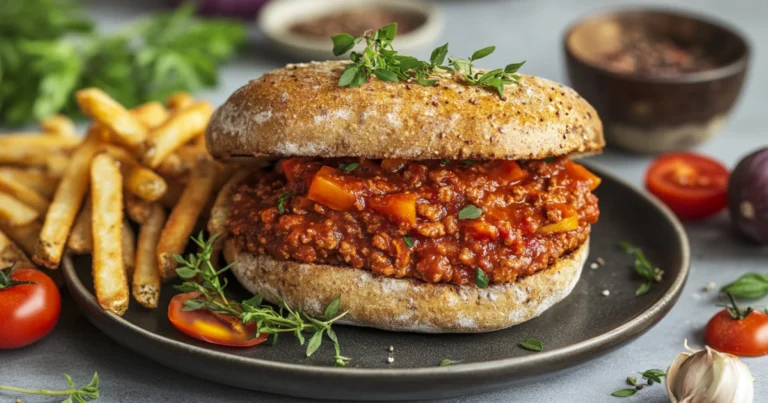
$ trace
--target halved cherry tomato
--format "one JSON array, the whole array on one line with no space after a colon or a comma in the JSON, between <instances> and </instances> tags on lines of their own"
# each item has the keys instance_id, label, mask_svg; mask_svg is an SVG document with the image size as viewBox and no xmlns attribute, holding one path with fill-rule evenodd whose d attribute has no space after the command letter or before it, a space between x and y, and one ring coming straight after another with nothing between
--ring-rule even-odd
<instances>
[{"instance_id":1,"label":"halved cherry tomato","mask_svg":"<svg viewBox=\"0 0 768 403\"><path fill-rule=\"evenodd\" d=\"M0 278L0 349L10 349L22 347L38 341L48 334L55 326L59 318L61 303L60 294L55 284L48 275L34 268L19 268L11 271L9 276L7 270Z\"/></svg>"},{"instance_id":2,"label":"halved cherry tomato","mask_svg":"<svg viewBox=\"0 0 768 403\"><path fill-rule=\"evenodd\" d=\"M768 315L758 310L754 310L742 319L734 319L728 311L724 309L716 314L708 323L705 329L705 342L711 347L722 352L743 356L759 356L768 354Z\"/></svg>"},{"instance_id":3,"label":"halved cherry tomato","mask_svg":"<svg viewBox=\"0 0 768 403\"><path fill-rule=\"evenodd\" d=\"M312 180L308 194L308 198L313 201L317 202L336 210L349 210L353 208L356 200L355 194L344 186L343 181L338 180L340 173L337 169L327 166L323 166L316 174Z\"/></svg>"},{"instance_id":4,"label":"halved cherry tomato","mask_svg":"<svg viewBox=\"0 0 768 403\"><path fill-rule=\"evenodd\" d=\"M168 317L171 323L180 331L194 338L215 344L236 347L247 347L259 344L265 341L268 337L265 333L253 338L258 328L255 323L245 325L232 316L216 314L208 310L202 309L191 311L183 311L185 301L196 298L201 295L198 291L175 295L168 306Z\"/></svg>"},{"instance_id":5,"label":"halved cherry tomato","mask_svg":"<svg viewBox=\"0 0 768 403\"><path fill-rule=\"evenodd\" d=\"M370 208L380 214L397 223L405 223L411 227L416 226L416 195L408 193L400 193L388 195L371 197L367 199L367 203Z\"/></svg>"},{"instance_id":6,"label":"halved cherry tomato","mask_svg":"<svg viewBox=\"0 0 768 403\"><path fill-rule=\"evenodd\" d=\"M729 174L728 169L718 162L710 158L691 153L683 152L664 154L652 162L646 174L646 186L649 191L665 203L679 218L689 220L700 219L714 214L725 208L727 204L727 186Z\"/></svg>"}]
</instances>

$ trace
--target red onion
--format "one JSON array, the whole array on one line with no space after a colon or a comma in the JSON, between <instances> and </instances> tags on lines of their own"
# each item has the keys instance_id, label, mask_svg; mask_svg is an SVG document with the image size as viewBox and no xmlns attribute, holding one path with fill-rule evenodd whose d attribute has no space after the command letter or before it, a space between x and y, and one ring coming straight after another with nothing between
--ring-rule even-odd
<instances>
[{"instance_id":1,"label":"red onion","mask_svg":"<svg viewBox=\"0 0 768 403\"><path fill-rule=\"evenodd\" d=\"M768 244L768 148L763 148L743 158L733 171L730 178L728 188L729 209L733 223L738 230L751 239L764 244Z\"/></svg>"},{"instance_id":2,"label":"red onion","mask_svg":"<svg viewBox=\"0 0 768 403\"><path fill-rule=\"evenodd\" d=\"M242 18L246 19L255 17L262 6L270 0L195 0L191 2L198 4L198 13L208 15L216 15ZM171 0L170 5L177 6L190 0Z\"/></svg>"}]
</instances>

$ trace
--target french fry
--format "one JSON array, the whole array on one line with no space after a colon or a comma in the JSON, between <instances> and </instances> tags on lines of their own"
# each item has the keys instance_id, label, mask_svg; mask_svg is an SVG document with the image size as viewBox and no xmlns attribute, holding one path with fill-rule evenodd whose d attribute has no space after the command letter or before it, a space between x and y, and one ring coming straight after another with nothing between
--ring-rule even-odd
<instances>
[{"instance_id":1,"label":"french fry","mask_svg":"<svg viewBox=\"0 0 768 403\"><path fill-rule=\"evenodd\" d=\"M90 173L91 185L93 250L93 271L94 287L97 300L103 309L122 316L128 308L129 291L123 256L123 220L122 179L118 163L108 154L102 153L95 156L91 165Z\"/></svg>"},{"instance_id":2,"label":"french fry","mask_svg":"<svg viewBox=\"0 0 768 403\"><path fill-rule=\"evenodd\" d=\"M52 175L60 178L64 174L69 164L70 160L67 156L62 153L55 153L50 155L49 155L45 162L46 171Z\"/></svg>"},{"instance_id":3,"label":"french fry","mask_svg":"<svg viewBox=\"0 0 768 403\"><path fill-rule=\"evenodd\" d=\"M163 124L169 118L169 112L162 104L156 101L151 101L140 105L130 110L130 113L142 124L148 129L153 129Z\"/></svg>"},{"instance_id":4,"label":"french fry","mask_svg":"<svg viewBox=\"0 0 768 403\"><path fill-rule=\"evenodd\" d=\"M165 211L161 206L154 204L151 209L151 213L149 217L140 228L137 245L136 258L136 266L133 277L132 288L132 293L137 302L147 308L156 308L158 303L161 283L159 270L158 270L156 253L162 229L165 223L166 217Z\"/></svg>"},{"instance_id":5,"label":"french fry","mask_svg":"<svg viewBox=\"0 0 768 403\"><path fill-rule=\"evenodd\" d=\"M201 135L205 128L213 112L212 106L206 102L199 102L175 114L162 125L150 133L147 139L146 150L143 156L143 162L151 168L156 168L170 154L187 142L196 136Z\"/></svg>"},{"instance_id":6,"label":"french fry","mask_svg":"<svg viewBox=\"0 0 768 403\"><path fill-rule=\"evenodd\" d=\"M96 88L89 88L77 91L76 98L78 104L83 112L111 130L113 139L117 142L128 147L132 150L136 150L145 141L148 129L127 110L120 104L103 91Z\"/></svg>"},{"instance_id":7,"label":"french fry","mask_svg":"<svg viewBox=\"0 0 768 403\"><path fill-rule=\"evenodd\" d=\"M35 133L29 134L15 133L0 135L0 149L8 147L19 146L30 148L34 151L43 151L50 152L55 151L62 152L71 151L81 143L81 139L74 137L53 136L46 134Z\"/></svg>"},{"instance_id":8,"label":"french fry","mask_svg":"<svg viewBox=\"0 0 768 403\"><path fill-rule=\"evenodd\" d=\"M177 263L173 257L174 254L182 253L201 213L211 196L215 183L217 170L215 162L209 159L204 159L199 161L191 174L190 179L181 196L177 205L173 208L168 220L163 228L157 250L157 260L162 279L166 281L171 279L176 275L175 270Z\"/></svg>"},{"instance_id":9,"label":"french fry","mask_svg":"<svg viewBox=\"0 0 768 403\"><path fill-rule=\"evenodd\" d=\"M2 167L0 170L0 175L14 181L22 183L33 189L48 199L52 197L56 190L59 180L56 176L42 170L36 169L25 169L9 167Z\"/></svg>"},{"instance_id":10,"label":"french fry","mask_svg":"<svg viewBox=\"0 0 768 403\"><path fill-rule=\"evenodd\" d=\"M122 255L127 279L132 279L134 271L135 265L136 236L128 221L123 219L122 230Z\"/></svg>"},{"instance_id":11,"label":"french fry","mask_svg":"<svg viewBox=\"0 0 768 403\"><path fill-rule=\"evenodd\" d=\"M172 111L177 112L187 108L192 105L195 101L193 97L187 92L180 91L175 93L171 95L166 99L166 103Z\"/></svg>"},{"instance_id":12,"label":"french fry","mask_svg":"<svg viewBox=\"0 0 768 403\"><path fill-rule=\"evenodd\" d=\"M14 266L16 264L27 265L31 266L32 263L21 249L4 233L0 232L0 269L3 269Z\"/></svg>"},{"instance_id":13,"label":"french fry","mask_svg":"<svg viewBox=\"0 0 768 403\"><path fill-rule=\"evenodd\" d=\"M151 203L129 193L124 195L125 208L129 218L133 221L140 224L144 223L149 217L151 213Z\"/></svg>"},{"instance_id":14,"label":"french fry","mask_svg":"<svg viewBox=\"0 0 768 403\"><path fill-rule=\"evenodd\" d=\"M35 209L20 201L14 197L4 192L0 192L0 219L14 226L30 224L39 218L39 214Z\"/></svg>"},{"instance_id":15,"label":"french fry","mask_svg":"<svg viewBox=\"0 0 768 403\"><path fill-rule=\"evenodd\" d=\"M158 173L166 179L172 179L180 177L183 175L188 173L190 169L186 161L185 161L176 153L172 153L167 156L155 169Z\"/></svg>"},{"instance_id":16,"label":"french fry","mask_svg":"<svg viewBox=\"0 0 768 403\"><path fill-rule=\"evenodd\" d=\"M40 214L45 214L49 206L49 202L46 197L24 183L13 178L13 176L1 171L0 172L0 191L4 192L14 197L23 203L34 209Z\"/></svg>"},{"instance_id":17,"label":"french fry","mask_svg":"<svg viewBox=\"0 0 768 403\"><path fill-rule=\"evenodd\" d=\"M5 222L0 221L0 230L6 234L29 255L33 254L37 243L42 226L40 222L36 221L26 225L20 226L13 226Z\"/></svg>"},{"instance_id":18,"label":"french fry","mask_svg":"<svg viewBox=\"0 0 768 403\"><path fill-rule=\"evenodd\" d=\"M13 144L5 147L0 146L0 165L14 165L28 167L42 167L51 170L60 171L62 166L61 162L66 160L66 156L55 150L38 149L33 146L29 146L17 144ZM50 161L53 156L54 160Z\"/></svg>"},{"instance_id":19,"label":"french fry","mask_svg":"<svg viewBox=\"0 0 768 403\"><path fill-rule=\"evenodd\" d=\"M70 232L67 244L69 250L76 254L80 254L91 253L93 249L93 239L91 227L92 208L91 199L87 197L83 207L78 214Z\"/></svg>"},{"instance_id":20,"label":"french fry","mask_svg":"<svg viewBox=\"0 0 768 403\"><path fill-rule=\"evenodd\" d=\"M160 204L166 208L171 209L178 204L180 198L186 186L180 181L178 182L170 182L168 188L163 196L159 200ZM188 177L187 179L183 182L188 182Z\"/></svg>"},{"instance_id":21,"label":"french fry","mask_svg":"<svg viewBox=\"0 0 768 403\"><path fill-rule=\"evenodd\" d=\"M95 131L90 131L82 146L74 152L70 163L58 187L45 218L33 259L36 263L52 269L58 267L67 238L75 217L79 210L89 185L89 171L92 157L100 148L99 134Z\"/></svg>"},{"instance_id":22,"label":"french fry","mask_svg":"<svg viewBox=\"0 0 768 403\"><path fill-rule=\"evenodd\" d=\"M156 201L166 192L167 186L165 180L153 171L139 164L128 152L121 148L107 145L105 149L113 158L120 162L126 190L148 201Z\"/></svg>"},{"instance_id":23,"label":"french fry","mask_svg":"<svg viewBox=\"0 0 768 403\"><path fill-rule=\"evenodd\" d=\"M53 115L46 118L41 121L41 127L44 132L48 134L66 137L77 137L76 128L72 120L68 117L63 115L57 114L58 115Z\"/></svg>"}]
</instances>

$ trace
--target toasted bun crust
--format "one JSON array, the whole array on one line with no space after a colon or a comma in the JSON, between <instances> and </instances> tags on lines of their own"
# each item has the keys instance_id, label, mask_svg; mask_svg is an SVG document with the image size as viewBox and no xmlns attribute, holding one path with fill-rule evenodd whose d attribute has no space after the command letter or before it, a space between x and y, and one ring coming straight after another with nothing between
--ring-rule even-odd
<instances>
[{"instance_id":1,"label":"toasted bun crust","mask_svg":"<svg viewBox=\"0 0 768 403\"><path fill-rule=\"evenodd\" d=\"M243 156L272 157L295 156L320 157L349 157L423 159L536 159L573 154L588 154L600 151L604 145L602 124L594 108L570 88L542 78L522 75L519 84L505 86L506 100L501 100L495 90L467 85L462 79L445 73L434 86L427 87L414 83L383 81L373 78L359 88L340 88L337 84L346 62L313 62L287 66L269 73L237 90L214 114L206 132L208 150L214 157L225 158Z\"/></svg>"},{"instance_id":2,"label":"toasted bun crust","mask_svg":"<svg viewBox=\"0 0 768 403\"><path fill-rule=\"evenodd\" d=\"M231 240L226 242L224 250L226 259L230 262L237 261L232 270L239 282L252 293L263 295L267 301L275 302L275 296L280 296L292 307L301 306L309 315L322 315L325 307L336 297L341 296L340 311L349 311L340 323L391 330L430 333L477 333L503 329L534 318L569 295L578 280L589 250L588 240L571 254L560 259L549 268L510 284L496 285L483 289L473 286L461 286L449 284L434 284L412 279L399 279L374 275L367 271L348 267L299 263L288 261L277 261L267 256L259 256L243 251L238 251Z\"/></svg>"}]
</instances>

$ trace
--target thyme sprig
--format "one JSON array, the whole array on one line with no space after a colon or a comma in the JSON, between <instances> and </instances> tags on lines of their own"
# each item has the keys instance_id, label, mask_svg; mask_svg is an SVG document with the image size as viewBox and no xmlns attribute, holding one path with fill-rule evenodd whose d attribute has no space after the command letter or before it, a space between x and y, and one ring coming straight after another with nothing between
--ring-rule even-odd
<instances>
[{"instance_id":1,"label":"thyme sprig","mask_svg":"<svg viewBox=\"0 0 768 403\"><path fill-rule=\"evenodd\" d=\"M393 23L376 30L370 30L358 38L346 33L331 36L334 55L339 56L351 51L350 56L352 63L346 67L338 82L339 87L360 87L373 75L383 81L414 81L425 86L434 85L437 81L434 77L436 69L460 74L470 85L495 88L500 98L504 99L504 86L518 82L520 78L517 72L526 62L508 64L506 67L485 72L474 69L473 63L493 53L495 46L489 46L476 51L468 59L448 58L448 65L444 64L448 51L448 43L434 49L428 61L423 61L411 56L400 55L391 44L397 33L397 24ZM361 53L351 50L363 40L367 46Z\"/></svg>"},{"instance_id":2,"label":"thyme sprig","mask_svg":"<svg viewBox=\"0 0 768 403\"><path fill-rule=\"evenodd\" d=\"M634 268L637 274L641 276L645 281L635 292L636 297L647 294L651 289L654 282L658 283L662 281L664 271L650 263L641 249L627 242L620 242L619 245L623 251L629 254L634 255L635 259L634 264Z\"/></svg>"},{"instance_id":3,"label":"thyme sprig","mask_svg":"<svg viewBox=\"0 0 768 403\"><path fill-rule=\"evenodd\" d=\"M70 389L62 390L34 389L22 388L4 385L0 385L0 391L5 391L17 393L28 394L52 396L67 396L61 403L84 403L90 400L98 399L99 395L99 380L98 373L94 373L93 377L88 385L78 388L74 383L73 379L69 375L64 374L65 379Z\"/></svg>"},{"instance_id":4,"label":"thyme sprig","mask_svg":"<svg viewBox=\"0 0 768 403\"><path fill-rule=\"evenodd\" d=\"M293 309L282 299L277 297L278 307L264 303L261 294L240 302L229 300L224 290L228 284L227 278L221 276L235 264L234 262L218 270L214 266L211 261L214 250L213 244L219 234L214 235L207 240L202 233L190 239L199 247L199 252L189 255L186 259L180 255L174 256L180 266L176 271L180 278L188 280L174 287L181 292L199 292L201 296L185 301L183 309L189 311L204 309L220 315L232 316L244 324L256 323L257 332L251 337L258 337L263 334L272 335L274 345L280 333L293 333L301 345L307 345L306 356L311 356L321 345L324 335L335 345L334 366L346 366L351 359L342 355L338 339L332 327L334 323L346 315L347 311L339 313L340 297L330 302L322 316L317 318L307 315L300 307ZM305 331L312 334L307 343L304 336Z\"/></svg>"}]
</instances>

